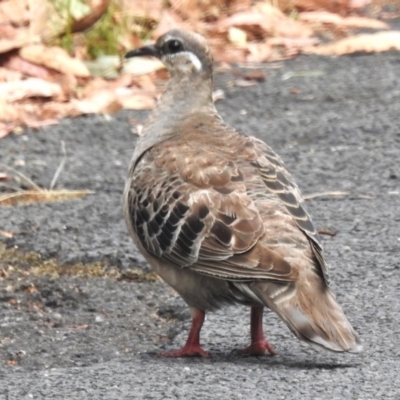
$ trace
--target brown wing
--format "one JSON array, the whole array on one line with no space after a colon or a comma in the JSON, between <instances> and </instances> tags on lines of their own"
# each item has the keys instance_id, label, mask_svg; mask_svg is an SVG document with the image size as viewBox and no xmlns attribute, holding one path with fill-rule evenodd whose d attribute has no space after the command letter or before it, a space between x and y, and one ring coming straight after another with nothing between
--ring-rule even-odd
<instances>
[{"instance_id":1,"label":"brown wing","mask_svg":"<svg viewBox=\"0 0 400 400\"><path fill-rule=\"evenodd\" d=\"M321 269L322 276L327 284L329 284L328 268L324 260L322 253L322 247L319 235L307 211L299 189L291 176L288 172L279 156L269 147L263 142L255 138L251 138L258 150L258 157L252 164L257 168L264 183L271 192L276 194L285 206L287 210L294 219L299 228L309 237L310 241L311 247Z\"/></svg>"},{"instance_id":2,"label":"brown wing","mask_svg":"<svg viewBox=\"0 0 400 400\"><path fill-rule=\"evenodd\" d=\"M128 211L133 228L144 248L153 255L182 267L189 267L201 273L230 280L243 281L258 279L281 281L292 281L297 279L297 273L278 251L263 244L264 223L254 202L248 194L243 174L233 161L215 152L204 157L200 150L181 143L179 146L165 144L149 151L137 165L133 172L127 196Z\"/></svg>"}]
</instances>

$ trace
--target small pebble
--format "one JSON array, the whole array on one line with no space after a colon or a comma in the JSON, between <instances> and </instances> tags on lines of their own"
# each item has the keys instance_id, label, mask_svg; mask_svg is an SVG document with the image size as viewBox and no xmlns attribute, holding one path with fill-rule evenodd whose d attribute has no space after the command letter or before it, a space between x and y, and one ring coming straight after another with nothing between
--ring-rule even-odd
<instances>
[{"instance_id":1,"label":"small pebble","mask_svg":"<svg viewBox=\"0 0 400 400\"><path fill-rule=\"evenodd\" d=\"M96 315L95 320L96 323L100 323L104 322L105 319L104 316L100 315Z\"/></svg>"}]
</instances>

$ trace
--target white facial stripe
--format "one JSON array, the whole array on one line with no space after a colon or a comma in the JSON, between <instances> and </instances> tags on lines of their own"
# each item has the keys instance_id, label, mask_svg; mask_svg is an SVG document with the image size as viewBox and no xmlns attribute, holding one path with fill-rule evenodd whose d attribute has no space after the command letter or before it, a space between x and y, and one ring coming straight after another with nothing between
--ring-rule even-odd
<instances>
[{"instance_id":1,"label":"white facial stripe","mask_svg":"<svg viewBox=\"0 0 400 400\"><path fill-rule=\"evenodd\" d=\"M184 54L190 61L193 65L196 70L196 71L200 71L202 69L202 65L198 57L197 56L190 52L183 52L180 54Z\"/></svg>"}]
</instances>

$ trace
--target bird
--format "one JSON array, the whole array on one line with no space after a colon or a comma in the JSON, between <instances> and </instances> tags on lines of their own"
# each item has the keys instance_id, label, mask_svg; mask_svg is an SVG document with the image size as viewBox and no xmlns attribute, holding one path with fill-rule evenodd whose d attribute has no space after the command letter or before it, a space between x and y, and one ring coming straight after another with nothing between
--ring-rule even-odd
<instances>
[{"instance_id":1,"label":"bird","mask_svg":"<svg viewBox=\"0 0 400 400\"><path fill-rule=\"evenodd\" d=\"M359 337L346 317L329 286L328 266L325 260L319 236L304 203L299 187L281 159L266 143L255 137L237 131L225 123L217 111L213 101L213 59L206 39L198 33L174 28L158 38L154 43L127 52L125 57L150 56L161 60L169 72L170 77L165 89L151 113L135 146L124 190L123 206L126 225L135 245L155 272L180 295L189 307L192 322L186 343L182 348L163 352L159 356L172 357L207 357L211 354L204 350L200 342L200 332L207 313L232 304L241 304L250 307L250 344L238 353L256 356L277 354L265 336L263 328L263 314L265 308L272 310L282 319L297 338L317 348L338 352L361 352L362 346Z\"/></svg>"}]
</instances>

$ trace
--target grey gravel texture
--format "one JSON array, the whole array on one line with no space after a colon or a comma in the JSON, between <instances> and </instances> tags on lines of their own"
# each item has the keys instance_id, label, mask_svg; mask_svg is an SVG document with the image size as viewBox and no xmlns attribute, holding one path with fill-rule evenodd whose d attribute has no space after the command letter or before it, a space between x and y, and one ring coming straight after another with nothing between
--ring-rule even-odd
<instances>
[{"instance_id":1,"label":"grey gravel texture","mask_svg":"<svg viewBox=\"0 0 400 400\"><path fill-rule=\"evenodd\" d=\"M330 229L339 232L335 237L322 236L326 257L331 267L332 288L364 343L364 352L356 355L319 352L298 341L275 315L267 313L264 326L268 337L279 353L276 357L255 358L238 356L233 350L248 344L249 311L242 307L231 307L209 315L202 331L203 346L213 354L212 359L162 359L155 356L158 351L183 345L189 324L189 315L182 301L162 282L131 282L102 278L27 276L14 281L0 279L0 399L316 399L400 399L400 260L400 53L393 53L335 58L301 57L285 62L280 69L273 65L262 66L268 76L265 82L246 88L232 86L235 76L216 75L216 87L224 90L225 98L216 105L226 121L237 129L265 140L282 156L305 195L323 192L342 191L351 193L344 196L325 195L308 201L308 207L318 228ZM122 220L121 197L128 163L134 147L135 138L129 120L144 121L147 113L123 112L110 118L94 116L63 120L59 125L8 137L0 141L0 162L12 166L24 159L25 166L18 168L37 183L47 187L62 157L61 141L65 142L68 158L56 187L94 190L94 194L80 200L15 207L0 207L0 230L20 232L11 239L0 238L8 247L17 246L22 252L35 251L45 258L56 257L62 264L85 263L101 260L124 271L134 268L149 269L132 245ZM35 284L37 292L31 293L25 289ZM17 305L9 303L11 298L17 299Z\"/></svg>"}]
</instances>

